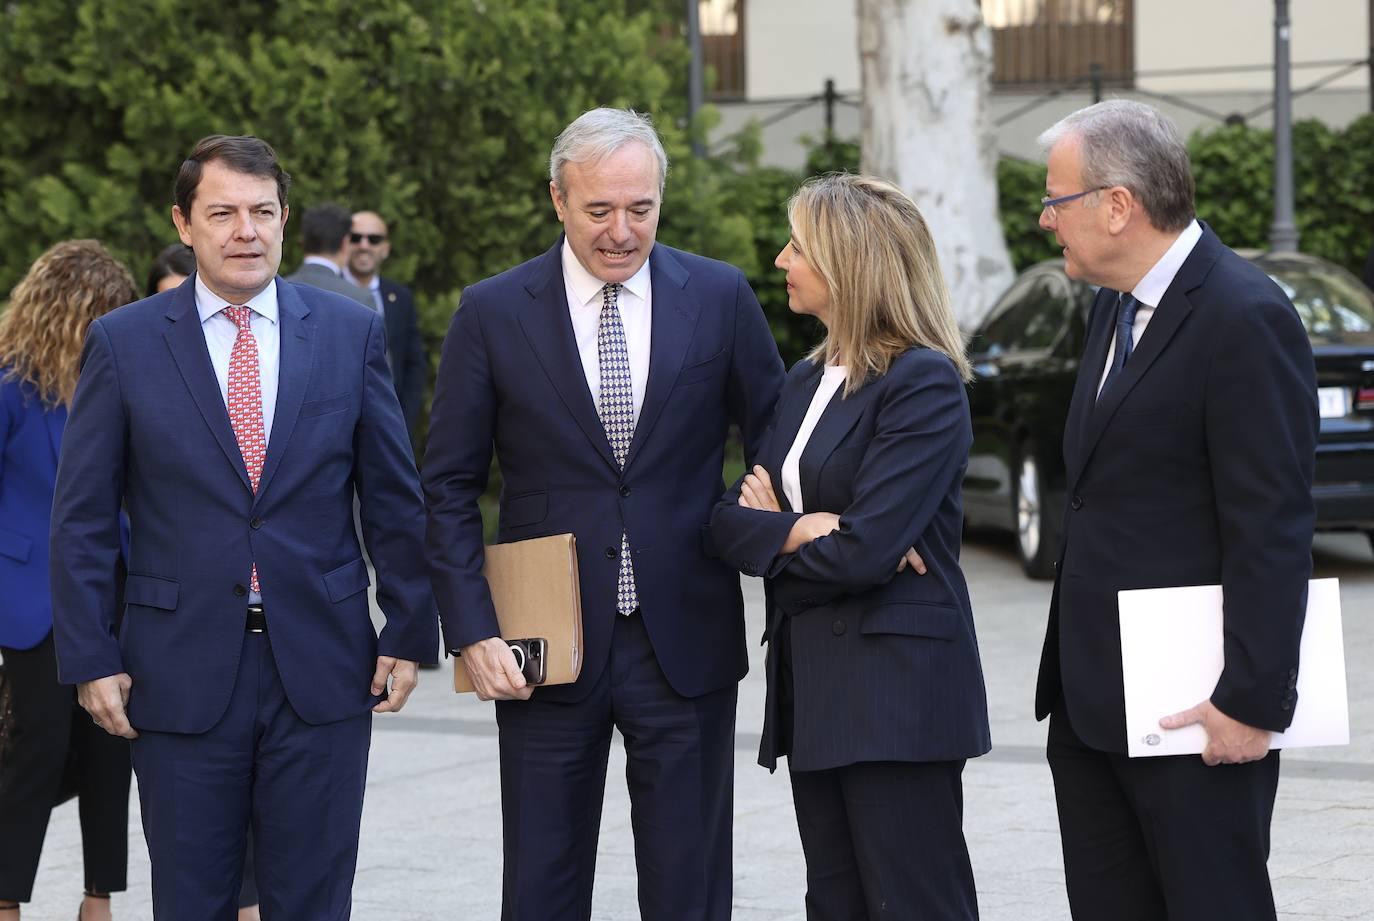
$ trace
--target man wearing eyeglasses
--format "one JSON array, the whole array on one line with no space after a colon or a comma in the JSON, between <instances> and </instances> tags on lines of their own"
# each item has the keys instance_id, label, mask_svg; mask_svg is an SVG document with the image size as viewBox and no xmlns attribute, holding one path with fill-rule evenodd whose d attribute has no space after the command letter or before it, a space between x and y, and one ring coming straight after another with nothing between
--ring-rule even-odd
<instances>
[{"instance_id":1,"label":"man wearing eyeglasses","mask_svg":"<svg viewBox=\"0 0 1374 921\"><path fill-rule=\"evenodd\" d=\"M1036 696L1037 718L1050 717L1047 753L1055 784L1069 902L1077 921L1104 919L1275 919L1275 909L1266 864L1279 768L1279 752L1269 750L1271 733L1287 728L1292 718L1315 515L1311 491L1318 420L1313 355L1291 301L1263 272L1232 252L1194 214L1194 187L1187 151L1174 126L1148 105L1114 99L1071 114L1040 137L1050 156L1040 226L1056 235L1069 277L1099 285L1064 437L1068 507ZM1209 698L1178 714L1160 714L1161 732L1201 723L1209 740L1201 755L1128 759L1117 594L1121 590L1220 583L1224 600L1224 670Z\"/></svg>"},{"instance_id":2,"label":"man wearing eyeglasses","mask_svg":"<svg viewBox=\"0 0 1374 921\"><path fill-rule=\"evenodd\" d=\"M422 405L428 370L428 360L411 289L379 273L390 254L389 228L380 215L371 211L358 211L352 215L348 260L345 278L368 293L374 305L383 315L387 336L387 353L397 394L407 425L413 436Z\"/></svg>"}]
</instances>

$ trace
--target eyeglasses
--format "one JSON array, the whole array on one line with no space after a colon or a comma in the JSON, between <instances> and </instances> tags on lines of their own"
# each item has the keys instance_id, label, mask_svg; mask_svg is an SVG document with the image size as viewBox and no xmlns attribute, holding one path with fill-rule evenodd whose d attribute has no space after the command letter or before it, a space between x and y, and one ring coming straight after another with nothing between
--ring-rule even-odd
<instances>
[{"instance_id":1,"label":"eyeglasses","mask_svg":"<svg viewBox=\"0 0 1374 921\"><path fill-rule=\"evenodd\" d=\"M1048 211L1052 220L1057 218L1056 208L1096 192L1103 191L1112 187L1106 186L1091 189L1055 198L1043 197L1040 201L1042 211Z\"/></svg>"},{"instance_id":2,"label":"eyeglasses","mask_svg":"<svg viewBox=\"0 0 1374 921\"><path fill-rule=\"evenodd\" d=\"M351 244L361 244L365 239L370 245L377 246L385 242L387 238L385 234L377 233L365 233L350 232L349 237Z\"/></svg>"}]
</instances>

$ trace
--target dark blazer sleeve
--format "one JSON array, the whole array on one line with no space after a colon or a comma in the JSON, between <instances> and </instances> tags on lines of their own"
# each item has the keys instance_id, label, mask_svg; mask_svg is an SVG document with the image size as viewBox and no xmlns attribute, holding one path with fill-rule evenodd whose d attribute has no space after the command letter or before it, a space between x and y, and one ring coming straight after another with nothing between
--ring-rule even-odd
<instances>
[{"instance_id":1,"label":"dark blazer sleeve","mask_svg":"<svg viewBox=\"0 0 1374 921\"><path fill-rule=\"evenodd\" d=\"M851 504L840 512L839 530L772 560L765 574L773 579L774 601L788 613L883 585L895 577L897 561L920 537L951 489L958 489L972 439L965 389L949 359L929 349L918 349L899 357L880 384L875 433L856 470Z\"/></svg>"},{"instance_id":2,"label":"dark blazer sleeve","mask_svg":"<svg viewBox=\"0 0 1374 921\"><path fill-rule=\"evenodd\" d=\"M407 430L396 399L385 354L385 331L381 317L373 313L367 338L364 369L362 411L354 439L355 482L359 497L362 535L377 574L377 601L387 621L378 638L378 655L432 663L437 653L437 620L424 559L422 536L425 528L425 512Z\"/></svg>"},{"instance_id":3,"label":"dark blazer sleeve","mask_svg":"<svg viewBox=\"0 0 1374 921\"><path fill-rule=\"evenodd\" d=\"M122 673L124 668L116 636L118 583L121 557L121 513L126 451L126 416L115 357L105 329L98 320L91 324L85 341L80 376L64 434L51 518L50 553L55 645L61 682L74 684Z\"/></svg>"},{"instance_id":4,"label":"dark blazer sleeve","mask_svg":"<svg viewBox=\"0 0 1374 921\"><path fill-rule=\"evenodd\" d=\"M1284 693L1296 684L1299 646L1305 613L1315 515L1312 487L1319 420L1314 364L1310 344L1295 311L1275 295L1235 314L1234 320L1220 333L1207 378L1206 409L1207 440L1221 542L1224 609L1224 669L1211 699L1216 708L1245 724L1280 732L1292 722L1292 702L1284 707Z\"/></svg>"},{"instance_id":5,"label":"dark blazer sleeve","mask_svg":"<svg viewBox=\"0 0 1374 921\"><path fill-rule=\"evenodd\" d=\"M464 294L443 345L431 415L430 433L425 456L423 480L428 514L426 544L433 588L448 650L453 650L500 634L488 583L481 573L484 560L483 523L477 500L486 489L493 451L496 399L478 305L470 287Z\"/></svg>"}]
</instances>

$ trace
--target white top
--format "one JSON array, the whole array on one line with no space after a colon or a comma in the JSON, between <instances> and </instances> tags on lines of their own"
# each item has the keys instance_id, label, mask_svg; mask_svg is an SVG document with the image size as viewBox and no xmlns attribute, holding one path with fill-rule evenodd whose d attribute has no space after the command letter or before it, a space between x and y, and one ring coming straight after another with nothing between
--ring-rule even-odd
<instances>
[{"instance_id":1,"label":"white top","mask_svg":"<svg viewBox=\"0 0 1374 921\"><path fill-rule=\"evenodd\" d=\"M1202 232L1197 220L1192 220L1162 257L1142 278L1130 293L1137 299L1138 305L1132 332L1132 350L1139 343L1154 312L1185 261L1200 239ZM1112 364L1115 348L1115 322L1109 343L1109 349L1098 389L1099 396Z\"/></svg>"},{"instance_id":2,"label":"white top","mask_svg":"<svg viewBox=\"0 0 1374 921\"><path fill-rule=\"evenodd\" d=\"M280 339L276 285L275 280L245 305L251 309L250 329L257 341L265 443L270 444L278 388ZM196 305L207 347L222 397L227 411L229 366L238 328L222 311L226 306L246 306L231 304L209 290L197 272L195 284ZM261 603L261 595L250 590L247 603Z\"/></svg>"},{"instance_id":3,"label":"white top","mask_svg":"<svg viewBox=\"0 0 1374 921\"><path fill-rule=\"evenodd\" d=\"M799 475L799 459L825 410L845 381L847 370L844 366L825 366L821 380L781 469L782 487L793 512L804 513Z\"/></svg>"},{"instance_id":4,"label":"white top","mask_svg":"<svg viewBox=\"0 0 1374 921\"><path fill-rule=\"evenodd\" d=\"M597 340L605 283L593 276L578 260L565 239L561 254L566 296L579 355L594 404L599 401L600 375ZM622 285L617 300L625 335L631 375L633 420L637 424L645 393L649 368L651 340L651 292L649 264L647 260L637 273Z\"/></svg>"}]
</instances>

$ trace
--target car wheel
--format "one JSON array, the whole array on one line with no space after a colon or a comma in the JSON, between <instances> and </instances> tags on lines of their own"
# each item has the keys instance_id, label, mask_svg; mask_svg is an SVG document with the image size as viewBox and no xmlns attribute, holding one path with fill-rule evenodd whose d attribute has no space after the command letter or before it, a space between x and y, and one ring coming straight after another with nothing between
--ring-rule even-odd
<instances>
[{"instance_id":1,"label":"car wheel","mask_svg":"<svg viewBox=\"0 0 1374 921\"><path fill-rule=\"evenodd\" d=\"M1017 458L1013 488L1013 515L1017 530L1017 548L1025 573L1033 579L1051 579L1055 576L1054 563L1057 547L1046 511L1044 478L1031 445L1024 445Z\"/></svg>"}]
</instances>

